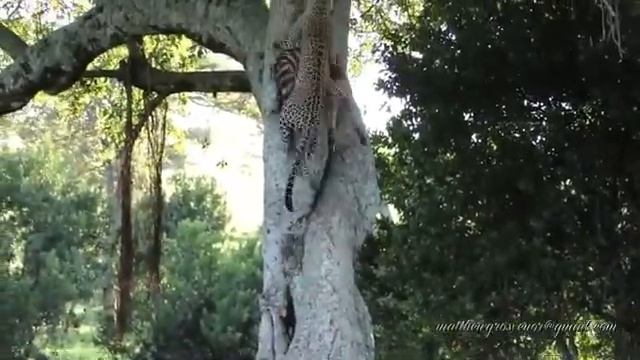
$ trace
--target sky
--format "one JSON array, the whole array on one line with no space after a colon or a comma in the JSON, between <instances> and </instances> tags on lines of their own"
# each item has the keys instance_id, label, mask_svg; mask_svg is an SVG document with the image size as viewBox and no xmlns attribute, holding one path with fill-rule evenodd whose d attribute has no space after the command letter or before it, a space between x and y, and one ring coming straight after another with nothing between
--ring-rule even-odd
<instances>
[{"instance_id":1,"label":"sky","mask_svg":"<svg viewBox=\"0 0 640 360\"><path fill-rule=\"evenodd\" d=\"M400 111L402 105L399 99L390 98L382 91L375 90L375 84L382 75L383 65L377 63L373 63L365 66L361 75L357 78L351 79L353 95L362 113L364 121L368 129L372 131L384 131L389 118Z\"/></svg>"}]
</instances>

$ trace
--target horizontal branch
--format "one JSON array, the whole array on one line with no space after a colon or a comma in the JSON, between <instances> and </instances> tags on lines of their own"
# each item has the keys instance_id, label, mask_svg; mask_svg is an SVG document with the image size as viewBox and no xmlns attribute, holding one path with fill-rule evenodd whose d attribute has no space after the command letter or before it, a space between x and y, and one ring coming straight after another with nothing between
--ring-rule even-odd
<instances>
[{"instance_id":1,"label":"horizontal branch","mask_svg":"<svg viewBox=\"0 0 640 360\"><path fill-rule=\"evenodd\" d=\"M251 92L251 87L249 81L244 71L221 71L199 72L177 72L165 71L157 69L145 64L133 64L132 78L131 79L132 85L140 89L145 90L169 94L181 92L205 92L209 93L226 92ZM127 76L126 64L115 70L87 70L82 76L86 78L112 78L125 83Z\"/></svg>"}]
</instances>

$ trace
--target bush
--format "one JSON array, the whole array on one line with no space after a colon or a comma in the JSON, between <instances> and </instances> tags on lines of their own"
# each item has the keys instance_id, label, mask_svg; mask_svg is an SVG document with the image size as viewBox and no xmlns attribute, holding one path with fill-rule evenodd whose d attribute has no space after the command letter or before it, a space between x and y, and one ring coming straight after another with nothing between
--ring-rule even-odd
<instances>
[{"instance_id":1,"label":"bush","mask_svg":"<svg viewBox=\"0 0 640 360\"><path fill-rule=\"evenodd\" d=\"M1 326L0 353L7 354L16 359L24 358L35 350L32 344L37 333L42 330L55 329L64 318L68 303L91 297L94 282L100 269L98 263L99 243L106 231L106 224L99 205L103 200L100 193L88 186L78 176L59 176L71 172L69 162L61 161L58 154L45 154L27 150L19 153L0 152L0 257L0 310Z\"/></svg>"},{"instance_id":2,"label":"bush","mask_svg":"<svg viewBox=\"0 0 640 360\"><path fill-rule=\"evenodd\" d=\"M203 176L193 177L189 177L183 173L179 173L171 178L171 183L174 188L174 192L170 195L165 208L165 230L168 237L176 237L176 228L181 221L186 219L199 220L206 224L206 228L210 231L218 231L224 229L229 219L226 209L226 205L222 196L218 191L215 180L212 178Z\"/></svg>"},{"instance_id":3,"label":"bush","mask_svg":"<svg viewBox=\"0 0 640 360\"><path fill-rule=\"evenodd\" d=\"M254 346L258 317L256 301L261 281L261 269L258 237L226 240L222 233L209 231L209 225L200 220L186 220L180 222L176 229L176 238L165 239L165 256L163 260L163 291L156 303L155 316L151 310L144 314L138 314L138 318L150 320L138 324L137 333L144 338L142 346L133 355L133 359L212 359L251 358L255 352Z\"/></svg>"}]
</instances>

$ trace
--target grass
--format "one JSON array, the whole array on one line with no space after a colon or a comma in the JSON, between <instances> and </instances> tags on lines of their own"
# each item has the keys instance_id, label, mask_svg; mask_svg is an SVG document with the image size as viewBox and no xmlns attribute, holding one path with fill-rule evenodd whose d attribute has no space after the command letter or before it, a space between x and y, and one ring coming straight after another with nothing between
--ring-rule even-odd
<instances>
[{"instance_id":1,"label":"grass","mask_svg":"<svg viewBox=\"0 0 640 360\"><path fill-rule=\"evenodd\" d=\"M70 327L66 332L62 329L56 329L52 334L40 333L36 339L36 343L40 345L43 350L44 354L48 356L50 360L111 360L115 358L104 348L94 343L94 340L98 334L98 327L99 321L102 311L101 306L93 306L90 304L77 305L74 309L74 313L79 316L79 321L80 325L76 328Z\"/></svg>"}]
</instances>

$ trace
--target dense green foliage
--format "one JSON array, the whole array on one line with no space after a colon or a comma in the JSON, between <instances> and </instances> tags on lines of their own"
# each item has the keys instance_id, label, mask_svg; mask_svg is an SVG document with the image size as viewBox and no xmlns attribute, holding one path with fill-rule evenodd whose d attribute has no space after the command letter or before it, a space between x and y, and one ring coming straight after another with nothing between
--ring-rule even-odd
<instances>
[{"instance_id":1,"label":"dense green foliage","mask_svg":"<svg viewBox=\"0 0 640 360\"><path fill-rule=\"evenodd\" d=\"M31 149L0 152L0 225L2 240L0 248L3 258L0 274L0 314L3 320L0 330L5 334L0 341L0 352L17 359L35 351L29 344L48 342L54 347L62 347L52 353L63 354L67 343L63 337L78 304L85 309L99 303L105 274L115 255L108 234L108 220L105 214L106 198L103 193L87 184L97 181L72 175L74 164L51 147L40 151ZM163 275L163 291L156 307L151 306L143 286L136 293L134 344L129 351L138 358L160 352L167 358L197 358L218 359L227 354L245 354L255 352L256 302L261 276L258 236L235 238L225 234L227 215L214 181L210 179L188 177L181 173L169 183L175 190L168 199L166 207L172 215L166 223L168 230L164 242ZM84 326L99 327L98 320L84 314L75 319L72 327Z\"/></svg>"},{"instance_id":2,"label":"dense green foliage","mask_svg":"<svg viewBox=\"0 0 640 360\"><path fill-rule=\"evenodd\" d=\"M222 359L233 354L246 356L255 352L255 337L258 321L256 301L261 283L260 249L257 235L240 238L233 237L225 233L228 217L221 195L217 191L215 181L204 177L188 177L182 172L171 178L170 183L174 189L165 206L167 218L165 223L164 256L162 260L163 288L160 298L155 300L155 307L150 306L146 290L138 291L137 323L132 350L134 359L145 359L150 356L155 359Z\"/></svg>"},{"instance_id":3,"label":"dense green foliage","mask_svg":"<svg viewBox=\"0 0 640 360\"><path fill-rule=\"evenodd\" d=\"M183 171L181 161L185 156L186 135L173 126L171 116L181 112L187 96L174 94L167 101L170 109L167 144L163 164L178 174L164 181L164 201L161 268L161 291L157 298L149 299L147 285L147 261L153 215L149 186L152 170L149 163L147 131L142 130L133 153L133 233L135 242L134 301L131 317L132 328L122 344L113 343L113 298L118 269L119 207L116 182L120 155L124 140L123 124L127 106L123 86L113 79L82 79L60 97L38 96L25 111L0 118L0 315L0 359L25 359L36 355L65 360L127 358L217 359L231 355L238 356L255 352L255 332L257 325L257 293L260 287L261 269L258 237L254 234L239 238L226 232L229 215L215 181L206 177L194 177ZM31 43L87 9L91 4L85 1L36 1L2 4L9 17L2 22ZM183 36L150 36L143 41L148 61L157 68L181 71L194 70L203 66L224 67L225 61L215 58ZM222 108L255 115L255 104L247 101L249 94L223 96L212 102ZM114 69L127 55L127 50L122 46L101 55L90 65L90 69ZM145 93L133 90L134 125L139 122ZM0 50L0 68L10 61Z\"/></svg>"},{"instance_id":4,"label":"dense green foliage","mask_svg":"<svg viewBox=\"0 0 640 360\"><path fill-rule=\"evenodd\" d=\"M552 345L565 354L562 344L576 342L583 359L626 358L620 351L640 338L638 229L640 174L635 155L640 147L640 63L640 20L622 17L622 32L626 53L621 60L613 44L601 41L601 12L592 2L522 1L424 1L422 13L385 31L386 45L382 50L391 77L383 85L388 93L406 100L406 107L389 125L387 133L376 140L384 197L400 211L399 223L383 225L376 241L369 244L363 262L373 267L362 274L368 287L374 321L379 324L378 345L389 358L397 358L400 348L408 358L461 359L489 358L534 359ZM562 333L557 339L551 331L495 331L490 334L474 331L437 332L436 324L470 320L481 322L526 323L542 322L569 323L592 318L616 324L616 331ZM621 1L621 14L628 14L629 1ZM637 351L625 355L637 358Z\"/></svg>"},{"instance_id":5,"label":"dense green foliage","mask_svg":"<svg viewBox=\"0 0 640 360\"><path fill-rule=\"evenodd\" d=\"M167 285L154 312L150 328L141 327L138 331L150 333L143 346L136 354L136 359L143 359L150 355L154 358L171 359L222 359L233 354L249 356L255 353L255 339L258 320L256 301L261 280L259 248L256 238L236 239L237 249L225 247L223 234L209 231L206 223L196 220L185 220L179 224L176 239L166 239L166 251L169 256L164 261L165 281Z\"/></svg>"},{"instance_id":6,"label":"dense green foliage","mask_svg":"<svg viewBox=\"0 0 640 360\"><path fill-rule=\"evenodd\" d=\"M69 306L79 301L84 301L92 297L95 285L104 269L100 260L106 234L107 222L104 212L104 195L75 176L59 154L48 152L46 148L41 151L10 152L6 151L0 152L0 227L2 231L1 247L4 261L0 272L1 301L0 312L3 319L3 336L0 342L0 351L17 356L25 350L25 345L32 340L36 330L56 326L63 320Z\"/></svg>"},{"instance_id":7,"label":"dense green foliage","mask_svg":"<svg viewBox=\"0 0 640 360\"><path fill-rule=\"evenodd\" d=\"M223 198L217 191L215 182L208 178L202 176L193 178L187 177L183 172L174 176L172 180L175 189L174 193L170 196L165 210L166 218L165 225L168 236L172 237L176 236L176 229L182 221L188 219L201 221L205 225L208 231L223 231L229 218L226 212L225 204Z\"/></svg>"}]
</instances>

